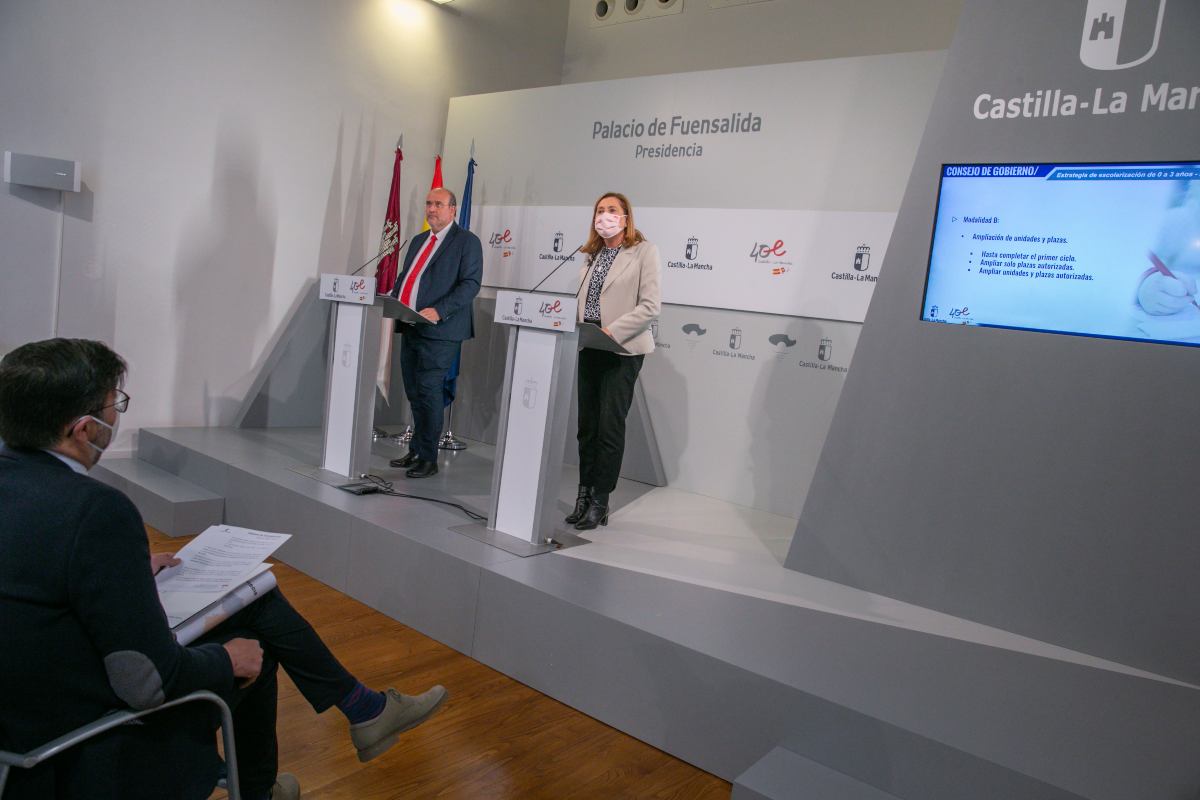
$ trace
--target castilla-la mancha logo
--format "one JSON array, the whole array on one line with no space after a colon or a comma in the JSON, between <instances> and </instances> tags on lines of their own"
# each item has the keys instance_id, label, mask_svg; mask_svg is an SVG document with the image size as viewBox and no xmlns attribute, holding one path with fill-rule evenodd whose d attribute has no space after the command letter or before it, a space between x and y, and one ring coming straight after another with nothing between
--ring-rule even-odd
<instances>
[{"instance_id":1,"label":"castilla-la mancha logo","mask_svg":"<svg viewBox=\"0 0 1200 800\"><path fill-rule=\"evenodd\" d=\"M1158 47L1167 0L1159 0L1152 42L1144 54L1133 60L1121 64L1118 59L1127 15L1127 0L1089 0L1085 14L1080 47L1080 61L1091 69L1107 71L1125 69L1143 64L1153 57Z\"/></svg>"},{"instance_id":2,"label":"castilla-la mancha logo","mask_svg":"<svg viewBox=\"0 0 1200 800\"><path fill-rule=\"evenodd\" d=\"M853 263L854 270L860 272L869 270L870 260L870 253L871 249L868 245L864 244L857 247L854 254Z\"/></svg>"}]
</instances>

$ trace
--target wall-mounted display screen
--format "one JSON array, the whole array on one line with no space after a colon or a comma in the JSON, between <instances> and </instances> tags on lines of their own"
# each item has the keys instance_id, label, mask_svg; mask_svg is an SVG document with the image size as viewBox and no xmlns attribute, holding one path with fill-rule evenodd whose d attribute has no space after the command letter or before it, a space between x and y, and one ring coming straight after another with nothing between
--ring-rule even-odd
<instances>
[{"instance_id":1,"label":"wall-mounted display screen","mask_svg":"<svg viewBox=\"0 0 1200 800\"><path fill-rule=\"evenodd\" d=\"M1197 296L1200 277L1200 162L1170 163L1032 164L943 164L921 319L929 321L1200 346L1200 307Z\"/></svg>"}]
</instances>

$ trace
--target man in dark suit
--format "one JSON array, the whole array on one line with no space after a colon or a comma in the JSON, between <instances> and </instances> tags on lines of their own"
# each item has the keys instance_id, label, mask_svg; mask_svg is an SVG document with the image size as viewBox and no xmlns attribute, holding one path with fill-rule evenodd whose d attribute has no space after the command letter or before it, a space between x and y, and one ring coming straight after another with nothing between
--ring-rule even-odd
<instances>
[{"instance_id":1,"label":"man in dark suit","mask_svg":"<svg viewBox=\"0 0 1200 800\"><path fill-rule=\"evenodd\" d=\"M156 568L179 562L170 555L149 555L145 529L138 511L124 494L86 475L113 440L130 397L121 389L126 368L122 359L99 341L56 339L21 346L0 360L0 658L0 749L24 753L116 708L147 709L201 688L216 691L233 706L241 790L247 800L297 798L300 790L293 776L277 774L276 713L276 665L282 665L317 713L336 705L350 723L350 736L362 762L379 756L394 743L397 734L429 718L447 694L439 685L418 696L370 691L345 669L278 590L270 592L188 647L175 643L152 578ZM212 716L191 704L149 716L141 724L121 726L34 769L13 771L4 798L207 798L216 782L218 766Z\"/></svg>"},{"instance_id":2,"label":"man in dark suit","mask_svg":"<svg viewBox=\"0 0 1200 800\"><path fill-rule=\"evenodd\" d=\"M444 380L458 353L462 341L474 336L472 303L480 288L482 273L482 246L477 236L454 223L458 202L451 191L441 188L430 190L426 202L426 218L431 230L413 238L405 258L404 267L392 295L419 312L431 325L397 324L397 331L402 334L401 367L406 394L412 410L413 434L409 451L404 457L391 462L392 466L405 468L407 478L426 478L437 473L437 443L441 433L444 407Z\"/></svg>"},{"instance_id":3,"label":"man in dark suit","mask_svg":"<svg viewBox=\"0 0 1200 800\"><path fill-rule=\"evenodd\" d=\"M85 476L111 442L129 397L120 389L126 364L100 342L54 340L18 348L0 363L0 481L0 639L5 644L0 655L0 746L20 752L38 746L117 707L148 708L200 688L232 695L235 680L255 680L249 702L268 692L274 710L274 683L264 671L262 648L246 638L185 648L174 642L155 591L145 533L136 509L121 493ZM9 788L15 797L204 797L216 781L217 764L211 725L196 713L176 709L149 718L140 726L123 726L32 771L15 770ZM256 789L270 789L276 775L271 774ZM167 760L171 768L155 768Z\"/></svg>"}]
</instances>

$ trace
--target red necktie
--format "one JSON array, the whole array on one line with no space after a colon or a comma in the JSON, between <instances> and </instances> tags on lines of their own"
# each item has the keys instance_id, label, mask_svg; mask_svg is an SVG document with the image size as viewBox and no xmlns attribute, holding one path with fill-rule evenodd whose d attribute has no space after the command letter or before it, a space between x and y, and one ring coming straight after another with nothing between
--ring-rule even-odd
<instances>
[{"instance_id":1,"label":"red necktie","mask_svg":"<svg viewBox=\"0 0 1200 800\"><path fill-rule=\"evenodd\" d=\"M400 302L411 307L412 293L413 287L421 273L437 241L436 234L431 233L428 244L419 257L416 263L410 272L408 277L405 281L399 296Z\"/></svg>"}]
</instances>

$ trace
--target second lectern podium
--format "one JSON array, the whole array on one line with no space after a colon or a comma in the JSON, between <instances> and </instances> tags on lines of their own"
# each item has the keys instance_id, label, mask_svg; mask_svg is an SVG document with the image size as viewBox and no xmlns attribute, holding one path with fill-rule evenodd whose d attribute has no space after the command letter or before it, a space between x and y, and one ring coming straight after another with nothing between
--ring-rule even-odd
<instances>
[{"instance_id":1,"label":"second lectern podium","mask_svg":"<svg viewBox=\"0 0 1200 800\"><path fill-rule=\"evenodd\" d=\"M498 291L494 321L515 328L509 339L492 485L492 499L487 528L536 545L548 541L561 519L558 495L580 335L597 335L609 338L598 330L585 332L576 328L577 299L559 295Z\"/></svg>"}]
</instances>

